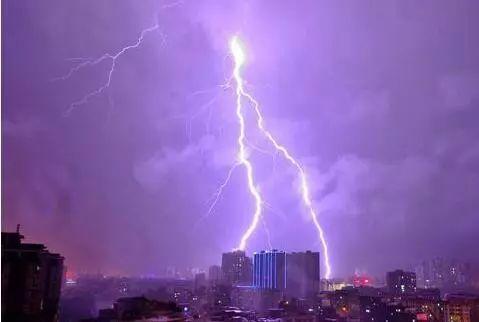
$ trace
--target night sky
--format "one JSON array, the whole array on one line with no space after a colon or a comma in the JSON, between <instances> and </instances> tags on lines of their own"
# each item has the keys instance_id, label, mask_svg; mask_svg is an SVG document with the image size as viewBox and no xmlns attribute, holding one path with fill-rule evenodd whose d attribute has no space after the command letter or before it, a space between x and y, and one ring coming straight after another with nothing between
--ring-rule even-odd
<instances>
[{"instance_id":1,"label":"night sky","mask_svg":"<svg viewBox=\"0 0 479 322\"><path fill-rule=\"evenodd\" d=\"M68 269L77 272L102 272L108 274L159 274L165 266L202 267L219 263L221 253L233 249L251 220L254 203L246 188L244 168L236 168L213 213L205 218L212 196L235 162L237 126L233 88L221 88L233 70L227 42L235 34L242 38L247 56L244 74L248 88L260 102L267 127L288 147L306 169L315 206L329 243L334 277L361 271L377 275L390 268L406 268L436 256L479 262L479 1L315 1L100 1L2 0L2 230L14 230L17 223L29 242L41 242L65 256ZM265 198L264 218L247 246L248 253L268 248L267 229L273 247L289 251L320 250L316 232L299 196L297 175L252 128L248 127L249 152L261 192ZM95 59L135 43L142 30L157 24L159 29L146 34L141 45L118 58L109 88L66 114L71 104L106 83L111 60L84 68L65 80L53 80L67 73L82 58Z\"/></svg>"}]
</instances>

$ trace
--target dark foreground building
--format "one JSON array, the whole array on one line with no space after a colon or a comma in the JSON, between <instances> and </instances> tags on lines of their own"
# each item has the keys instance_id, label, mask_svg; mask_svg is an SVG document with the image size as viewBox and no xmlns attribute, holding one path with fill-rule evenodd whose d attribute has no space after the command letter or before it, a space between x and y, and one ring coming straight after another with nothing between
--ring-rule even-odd
<instances>
[{"instance_id":1,"label":"dark foreground building","mask_svg":"<svg viewBox=\"0 0 479 322\"><path fill-rule=\"evenodd\" d=\"M58 320L58 309L63 273L63 257L58 254L50 253L43 244L22 243L23 236L18 231L13 233L2 232L2 304L2 321L47 322Z\"/></svg>"}]
</instances>

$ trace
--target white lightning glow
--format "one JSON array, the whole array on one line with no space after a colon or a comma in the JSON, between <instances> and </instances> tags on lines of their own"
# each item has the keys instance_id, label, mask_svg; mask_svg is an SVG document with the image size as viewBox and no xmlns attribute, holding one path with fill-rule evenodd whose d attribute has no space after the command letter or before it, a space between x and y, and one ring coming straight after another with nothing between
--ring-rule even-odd
<instances>
[{"instance_id":1,"label":"white lightning glow","mask_svg":"<svg viewBox=\"0 0 479 322\"><path fill-rule=\"evenodd\" d=\"M230 49L234 59L233 79L235 80L236 86L236 114L240 128L240 132L237 141L239 148L237 157L239 163L245 167L246 171L248 188L255 201L255 208L252 221L246 231L241 238L239 245L237 249L242 250L246 249L247 241L255 230L261 217L262 207L262 199L254 180L253 166L249 160L246 149L245 122L243 111L242 100L245 96L243 80L241 76L241 68L245 61L245 56L237 37L233 37L230 43Z\"/></svg>"},{"instance_id":2,"label":"white lightning glow","mask_svg":"<svg viewBox=\"0 0 479 322\"><path fill-rule=\"evenodd\" d=\"M240 144L240 155L244 154L244 118L242 114L241 98L243 97L249 100L252 105L257 117L257 126L267 139L282 156L297 170L300 183L301 196L304 203L308 210L318 234L322 247L325 266L326 270L325 277L330 279L331 273L331 267L329 257L328 247L324 232L318 220L311 197L306 173L300 164L290 153L285 146L281 145L267 129L264 125L264 119L259 108L259 103L244 89L244 82L241 76L241 70L246 58L240 44L239 40L235 35L230 42L230 49L234 59L234 69L233 76L236 82L237 110L237 115L240 121L241 132L238 140ZM255 198L257 206L252 223L241 239L240 249L244 249L247 241L256 227L257 221L261 215L261 205L262 201L260 196L256 189L251 189L255 187L251 184L250 190ZM252 173L252 167L248 160L247 168L251 169L248 173L248 183L253 182Z\"/></svg>"},{"instance_id":3,"label":"white lightning glow","mask_svg":"<svg viewBox=\"0 0 479 322\"><path fill-rule=\"evenodd\" d=\"M68 116L72 113L74 109L89 102L89 100L105 92L111 85L113 75L117 64L117 60L129 51L133 49L137 49L143 42L147 34L157 31L160 31L160 36L164 45L166 41L166 37L161 31L159 23L156 23L150 27L143 29L134 43L125 46L115 53L106 53L95 59L91 58L78 58L78 57L69 59L69 60L78 64L69 70L69 72L62 76L52 79L53 81L62 80L67 80L79 71L87 67L97 65L105 61L110 61L110 65L107 73L105 82L92 91L87 93L80 99L70 104L70 105L64 114ZM179 0L177 1L167 2L167 1L160 6L161 11L166 10L183 5L185 0ZM110 105L111 103L111 98L109 97Z\"/></svg>"},{"instance_id":4,"label":"white lightning glow","mask_svg":"<svg viewBox=\"0 0 479 322\"><path fill-rule=\"evenodd\" d=\"M69 108L66 110L65 115L68 115L77 107L87 103L92 98L102 93L110 87L112 80L113 74L116 68L117 60L127 52L132 49L138 48L142 43L146 34L158 30L160 25L156 24L151 27L142 30L135 43L124 47L114 54L106 53L96 59L80 59L76 58L75 61L80 61L82 62L70 69L68 73L60 77L54 78L53 81L62 80L67 80L74 74L80 70L89 66L94 66L102 62L109 60L111 63L107 73L107 78L103 84L85 95L80 99L70 104Z\"/></svg>"},{"instance_id":5,"label":"white lightning glow","mask_svg":"<svg viewBox=\"0 0 479 322\"><path fill-rule=\"evenodd\" d=\"M297 171L300 182L301 196L317 230L322 247L326 271L325 277L329 279L331 272L327 242L322 228L319 223L312 201L306 173L300 164L283 145L279 143L264 125L264 120L257 101L246 91L241 73L241 70L246 60L246 56L239 39L235 35L230 42L230 50L233 57L234 65L231 79L235 81L236 109L236 115L239 126L237 162L230 170L227 177L216 192L213 202L208 210L208 215L212 213L222 194L223 190L228 183L235 168L239 165L243 165L246 171L248 189L254 200L254 211L252 221L242 236L237 249L242 250L246 248L249 239L257 227L259 222L262 218L262 209L264 202L255 181L253 166L249 159L247 148L249 146L259 151L265 152L246 140L246 122L243 112L245 99L251 104L256 114L256 126L274 147L278 153L284 157ZM112 79L118 60L130 50L138 48L143 42L147 34L160 30L159 25L157 24L142 30L135 42L122 48L114 54L106 53L98 58L74 58L70 60L77 64L63 76L59 77L53 80L66 80L82 69L108 61L110 63L105 82L70 105L66 112L68 116L75 108L88 102L92 98L105 92L111 85ZM163 9L180 5L182 0L165 5ZM200 110L208 108L214 103L215 98L208 102ZM269 232L263 218L263 223L270 243ZM221 85L228 89L230 84ZM165 42L164 36L160 32L163 42ZM187 133L191 133L189 127Z\"/></svg>"}]
</instances>

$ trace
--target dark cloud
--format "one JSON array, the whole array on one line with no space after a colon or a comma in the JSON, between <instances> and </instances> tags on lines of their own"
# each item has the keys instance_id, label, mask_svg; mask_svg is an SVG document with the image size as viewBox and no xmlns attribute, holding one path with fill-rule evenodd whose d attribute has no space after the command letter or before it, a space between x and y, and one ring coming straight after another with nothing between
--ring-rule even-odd
<instances>
[{"instance_id":1,"label":"dark cloud","mask_svg":"<svg viewBox=\"0 0 479 322\"><path fill-rule=\"evenodd\" d=\"M180 267L201 266L219 262L220 253L234 247L251 218L251 199L246 190L243 168L235 169L213 214L205 217L212 196L233 165L237 131L232 89L223 87L232 69L227 50L228 37L237 32L245 42L248 58L245 74L249 87L261 103L268 128L301 160L308 172L316 205L330 244L334 275L348 274L359 268L376 274L388 268L405 267L432 256L462 256L478 262L477 253L464 251L478 246L479 136L479 80L478 3L474 1L365 1L354 3L347 1L178 1L84 1L80 2L16 0L3 2L2 141L2 229L13 229L18 222L29 239L43 242L66 256L69 267L77 271L141 274L156 273L169 264ZM260 188L266 199L265 217L274 247L291 250L319 248L315 229L301 204L296 174L251 127L247 131ZM64 116L69 105L105 83L110 61L85 68L65 81L50 81L75 66L73 58L95 58L135 42L141 30L158 23L159 30L149 33L140 47L119 57L110 88ZM251 239L249 251L268 247L263 225Z\"/></svg>"}]
</instances>

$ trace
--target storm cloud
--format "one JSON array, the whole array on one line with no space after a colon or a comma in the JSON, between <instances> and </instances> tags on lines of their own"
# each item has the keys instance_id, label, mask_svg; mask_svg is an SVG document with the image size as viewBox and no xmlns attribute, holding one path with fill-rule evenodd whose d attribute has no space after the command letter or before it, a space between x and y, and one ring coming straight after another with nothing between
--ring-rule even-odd
<instances>
[{"instance_id":1,"label":"storm cloud","mask_svg":"<svg viewBox=\"0 0 479 322\"><path fill-rule=\"evenodd\" d=\"M79 2L18 0L3 1L2 138L2 229L14 229L18 222L29 241L38 241L63 254L71 271L117 274L158 274L165 266L201 267L220 262L220 253L234 248L251 219L252 205L241 167L236 168L214 212L205 218L212 196L234 163L238 128L234 113L234 94L225 84L231 72L227 40L235 33L243 39L248 58L245 73L249 88L259 100L268 128L303 162L311 182L314 202L329 242L334 276L348 275L358 268L375 274L391 268L406 267L433 256L459 256L479 262L478 253L466 251L479 246L479 126L479 3L475 1L182 1L83 1ZM320 249L315 231L301 203L295 173L250 126L247 134L253 146L249 151L266 204L264 217L274 247L289 250ZM104 84L111 61L87 67L63 81L51 81L69 71L80 58L94 59L136 42L141 30L157 24L160 28L146 35L142 45L118 58L110 88L64 115L70 104ZM261 224L249 243L248 252L267 248L265 229Z\"/></svg>"}]
</instances>

